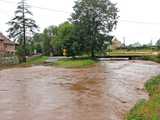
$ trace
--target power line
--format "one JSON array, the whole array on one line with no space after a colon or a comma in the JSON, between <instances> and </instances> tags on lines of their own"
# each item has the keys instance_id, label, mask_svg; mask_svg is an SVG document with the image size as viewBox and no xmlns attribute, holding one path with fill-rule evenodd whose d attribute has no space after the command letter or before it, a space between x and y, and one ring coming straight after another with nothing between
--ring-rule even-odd
<instances>
[{"instance_id":1,"label":"power line","mask_svg":"<svg viewBox=\"0 0 160 120\"><path fill-rule=\"evenodd\" d=\"M46 8L37 6L32 6L31 4L31 7L39 9L44 10L55 12L68 13L66 14L70 13L71 13L71 12L60 10L58 10L50 8Z\"/></svg>"},{"instance_id":2,"label":"power line","mask_svg":"<svg viewBox=\"0 0 160 120\"><path fill-rule=\"evenodd\" d=\"M138 21L128 20L122 19L118 21L128 23L141 24L145 24L156 25L160 24L160 23L156 22L150 22L142 21ZM65 13L65 14L68 13L66 14L70 13L72 13L67 11L61 10L59 10L50 8L42 7L38 6L30 5L32 8L41 9L42 10L46 10L52 12ZM0 2L2 2L10 4L16 4L17 2L10 1L6 0L0 0Z\"/></svg>"},{"instance_id":3,"label":"power line","mask_svg":"<svg viewBox=\"0 0 160 120\"><path fill-rule=\"evenodd\" d=\"M155 25L160 24L159 22L151 22L139 21L127 20L121 20L119 21L129 23L142 24L148 24Z\"/></svg>"},{"instance_id":4,"label":"power line","mask_svg":"<svg viewBox=\"0 0 160 120\"><path fill-rule=\"evenodd\" d=\"M53 12L66 13L67 13L67 14L72 12L60 10L49 8L41 7L39 6L29 5L33 8L37 8L38 9L45 10ZM10 4L15 4L16 2L5 0L0 0L2 2Z\"/></svg>"}]
</instances>

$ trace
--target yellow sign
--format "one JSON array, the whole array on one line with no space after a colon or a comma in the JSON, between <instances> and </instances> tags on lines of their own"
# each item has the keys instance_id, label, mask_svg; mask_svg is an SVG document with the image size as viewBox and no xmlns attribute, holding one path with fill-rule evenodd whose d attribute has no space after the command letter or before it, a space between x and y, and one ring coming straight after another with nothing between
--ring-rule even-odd
<instances>
[{"instance_id":1,"label":"yellow sign","mask_svg":"<svg viewBox=\"0 0 160 120\"><path fill-rule=\"evenodd\" d=\"M67 56L67 52L68 50L67 49L63 49L63 56Z\"/></svg>"}]
</instances>

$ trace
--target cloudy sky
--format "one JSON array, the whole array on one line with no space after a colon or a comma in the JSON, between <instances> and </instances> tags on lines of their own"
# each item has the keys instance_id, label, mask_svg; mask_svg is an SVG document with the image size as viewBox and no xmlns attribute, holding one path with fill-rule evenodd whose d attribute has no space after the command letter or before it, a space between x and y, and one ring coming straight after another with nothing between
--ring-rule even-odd
<instances>
[{"instance_id":1,"label":"cloudy sky","mask_svg":"<svg viewBox=\"0 0 160 120\"><path fill-rule=\"evenodd\" d=\"M128 44L135 43L135 42L139 42L142 44L146 44L153 40L154 44L159 37L160 39L160 15L159 13L160 9L159 4L160 6L160 1L158 0L111 0L115 3L117 3L117 7L120 9L119 16L120 16L119 23L116 30L114 30L112 34L114 34L117 38L123 42L125 40L127 45ZM72 11L72 8L74 4L74 0L28 0L28 3L33 6L32 9L34 16L34 18L41 29L41 31L46 27L50 25L57 25L65 21L69 18ZM9 28L6 24L7 20L8 21L14 16L14 12L16 8L16 3L20 0L0 0L0 31L4 33L4 34L8 34L5 31Z\"/></svg>"}]
</instances>

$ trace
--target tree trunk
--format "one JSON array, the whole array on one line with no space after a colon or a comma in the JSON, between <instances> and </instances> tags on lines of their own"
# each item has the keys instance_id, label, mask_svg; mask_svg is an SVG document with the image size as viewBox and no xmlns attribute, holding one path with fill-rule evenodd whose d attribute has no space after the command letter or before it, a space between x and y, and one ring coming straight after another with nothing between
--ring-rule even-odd
<instances>
[{"instance_id":1,"label":"tree trunk","mask_svg":"<svg viewBox=\"0 0 160 120\"><path fill-rule=\"evenodd\" d=\"M92 48L91 51L91 57L94 58L95 57L94 48Z\"/></svg>"},{"instance_id":2,"label":"tree trunk","mask_svg":"<svg viewBox=\"0 0 160 120\"><path fill-rule=\"evenodd\" d=\"M24 2L23 5L23 43L24 41L23 45L24 49L23 62L27 63L25 62L27 61L26 58L26 28L24 27L26 27L25 23L25 19L24 6Z\"/></svg>"},{"instance_id":3,"label":"tree trunk","mask_svg":"<svg viewBox=\"0 0 160 120\"><path fill-rule=\"evenodd\" d=\"M24 39L23 37L24 41L23 45L24 44L23 46L24 48L23 61L24 62L26 63L27 60L26 59L26 44L25 31L25 27L24 29Z\"/></svg>"}]
</instances>

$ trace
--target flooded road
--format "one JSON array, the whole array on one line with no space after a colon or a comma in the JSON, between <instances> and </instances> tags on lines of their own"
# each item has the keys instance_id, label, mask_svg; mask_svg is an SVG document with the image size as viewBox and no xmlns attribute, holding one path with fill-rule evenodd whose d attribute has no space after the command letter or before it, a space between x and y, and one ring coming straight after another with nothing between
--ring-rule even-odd
<instances>
[{"instance_id":1,"label":"flooded road","mask_svg":"<svg viewBox=\"0 0 160 120\"><path fill-rule=\"evenodd\" d=\"M160 73L160 65L152 62L140 61L107 61L100 63L94 67L86 69L65 69L52 67L38 66L27 68L19 68L11 69L0 71L0 120L123 120L125 113L130 110L138 100L143 98L147 99L147 95L144 90L144 83L153 76L154 76Z\"/></svg>"}]
</instances>

